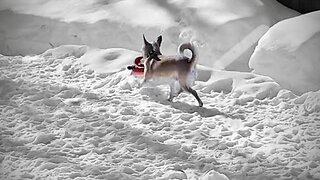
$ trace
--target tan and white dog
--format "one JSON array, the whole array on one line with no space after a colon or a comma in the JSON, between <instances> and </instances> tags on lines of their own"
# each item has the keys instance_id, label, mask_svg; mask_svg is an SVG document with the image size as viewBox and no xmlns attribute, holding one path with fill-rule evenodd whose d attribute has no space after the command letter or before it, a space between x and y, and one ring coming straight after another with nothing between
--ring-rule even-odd
<instances>
[{"instance_id":1,"label":"tan and white dog","mask_svg":"<svg viewBox=\"0 0 320 180\"><path fill-rule=\"evenodd\" d=\"M142 52L144 64L144 79L142 85L149 80L154 78L163 77L170 78L176 81L178 81L180 86L177 94L174 93L174 83L170 83L170 95L168 100L171 101L178 95L184 90L190 93L195 97L198 102L200 107L202 107L203 103L199 97L196 91L191 88L192 84L189 79L192 75L194 80L195 76L196 56L195 47L190 43L184 43L179 46L178 51L178 56L165 56L160 52L160 48L162 40L162 36L159 36L155 42L149 43L143 34L144 45L142 49ZM186 57L183 53L186 48L190 50L192 54L191 58Z\"/></svg>"}]
</instances>

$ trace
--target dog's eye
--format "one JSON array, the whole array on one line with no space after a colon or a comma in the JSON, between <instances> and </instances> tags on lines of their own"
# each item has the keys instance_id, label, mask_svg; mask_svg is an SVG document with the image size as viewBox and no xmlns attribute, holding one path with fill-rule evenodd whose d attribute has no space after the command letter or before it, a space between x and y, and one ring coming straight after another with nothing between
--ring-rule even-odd
<instances>
[{"instance_id":1,"label":"dog's eye","mask_svg":"<svg viewBox=\"0 0 320 180\"><path fill-rule=\"evenodd\" d=\"M150 51L149 54L152 54L150 55L154 54L154 51Z\"/></svg>"}]
</instances>

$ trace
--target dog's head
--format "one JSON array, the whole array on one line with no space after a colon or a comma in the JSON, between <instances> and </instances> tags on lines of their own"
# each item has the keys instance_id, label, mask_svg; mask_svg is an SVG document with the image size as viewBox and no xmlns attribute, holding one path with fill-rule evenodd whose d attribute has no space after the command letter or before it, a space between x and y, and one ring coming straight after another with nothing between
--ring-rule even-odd
<instances>
[{"instance_id":1,"label":"dog's head","mask_svg":"<svg viewBox=\"0 0 320 180\"><path fill-rule=\"evenodd\" d=\"M160 48L162 40L162 36L160 35L157 39L157 40L151 43L149 43L146 39L144 35L143 34L144 45L142 49L142 51L143 57L149 59L149 60L154 59L158 61L160 61L159 55L162 55Z\"/></svg>"}]
</instances>

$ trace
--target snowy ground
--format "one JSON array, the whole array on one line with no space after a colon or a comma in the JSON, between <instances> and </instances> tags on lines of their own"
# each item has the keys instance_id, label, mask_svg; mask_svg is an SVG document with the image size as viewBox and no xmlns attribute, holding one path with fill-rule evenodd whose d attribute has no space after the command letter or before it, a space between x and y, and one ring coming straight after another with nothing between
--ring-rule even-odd
<instances>
[{"instance_id":1,"label":"snowy ground","mask_svg":"<svg viewBox=\"0 0 320 180\"><path fill-rule=\"evenodd\" d=\"M126 0L121 1L107 0L60 1L56 0L15 1L1 0L0 5L0 52L9 56L0 56L0 179L106 179L110 180L155 179L221 180L274 179L320 179L320 99L318 63L319 27L318 23L319 12L303 16L281 5L275 0L204 0L200 1L170 0ZM196 44L198 51L197 79L193 87L205 104L201 109L193 96L182 92L173 102L167 102L169 86L150 84L139 88L141 77L134 77L125 67L132 64L135 57L141 54L142 33L151 41L161 33L163 37L162 54L174 55L179 44L190 41Z\"/></svg>"},{"instance_id":2,"label":"snowy ground","mask_svg":"<svg viewBox=\"0 0 320 180\"><path fill-rule=\"evenodd\" d=\"M141 78L132 76L128 70L114 68L126 66L113 64L123 55L134 56L136 52L121 49L101 50L77 46L70 46L55 50L50 50L39 56L14 57L0 56L0 92L1 132L0 156L1 168L0 175L1 179L172 179L210 179L208 172L212 170L226 175L230 179L320 179L320 172L320 105L320 91L296 96L289 91L279 88L267 78L249 73L233 75L227 72L212 72L199 67L199 77L195 87L204 103L204 108L199 108L193 96L183 93L172 103L167 101L168 87L163 85L138 87ZM112 67L105 72L98 72L84 57L89 53L95 53L97 58L93 63ZM228 78L213 80L210 73L217 77L221 74ZM209 84L216 88L210 88ZM104 59L103 63L98 61Z\"/></svg>"}]
</instances>

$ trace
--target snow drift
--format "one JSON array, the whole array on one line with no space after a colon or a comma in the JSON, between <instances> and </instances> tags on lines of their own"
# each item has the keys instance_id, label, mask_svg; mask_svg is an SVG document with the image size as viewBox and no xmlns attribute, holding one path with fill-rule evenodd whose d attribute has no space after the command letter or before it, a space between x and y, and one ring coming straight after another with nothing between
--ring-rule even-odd
<instances>
[{"instance_id":1,"label":"snow drift","mask_svg":"<svg viewBox=\"0 0 320 180\"><path fill-rule=\"evenodd\" d=\"M273 26L259 41L258 45L250 59L249 66L254 69L255 73L266 75L271 77L283 87L291 90L298 95L310 91L315 91L320 89L320 73L319 69L320 65L320 53L319 49L320 45L320 11L315 12L303 15L282 21Z\"/></svg>"},{"instance_id":2,"label":"snow drift","mask_svg":"<svg viewBox=\"0 0 320 180\"><path fill-rule=\"evenodd\" d=\"M240 72L228 71L209 69L202 66L198 66L198 76L197 80L199 80L198 85L194 88L199 89L203 92L207 93L214 92L233 93L233 97L235 98L235 103L244 104L255 99L259 99L262 100L266 98L274 98L282 88L281 86L268 77L247 72Z\"/></svg>"},{"instance_id":3,"label":"snow drift","mask_svg":"<svg viewBox=\"0 0 320 180\"><path fill-rule=\"evenodd\" d=\"M68 57L72 57L76 58L78 63L80 63L84 66L86 66L86 69L93 70L100 73L107 73L116 72L121 69L125 69L127 65L132 64L135 58L141 54L139 52L127 50L128 49L119 48L101 49L95 48L91 48L87 46L75 45L64 45L56 48L50 49L44 52L41 56L61 59ZM64 68L65 70L70 67L70 61L63 61Z\"/></svg>"}]
</instances>

